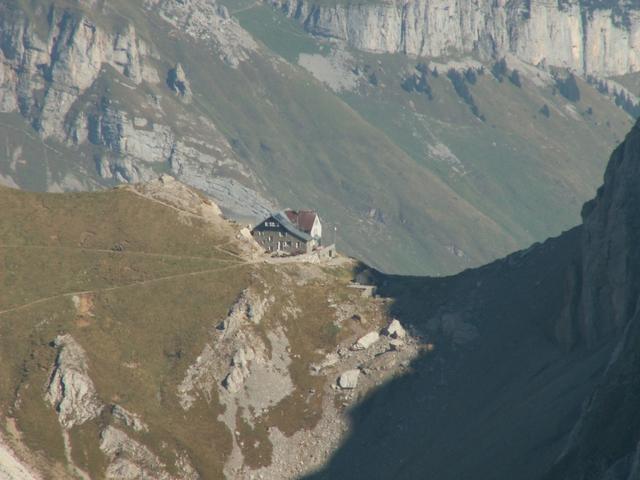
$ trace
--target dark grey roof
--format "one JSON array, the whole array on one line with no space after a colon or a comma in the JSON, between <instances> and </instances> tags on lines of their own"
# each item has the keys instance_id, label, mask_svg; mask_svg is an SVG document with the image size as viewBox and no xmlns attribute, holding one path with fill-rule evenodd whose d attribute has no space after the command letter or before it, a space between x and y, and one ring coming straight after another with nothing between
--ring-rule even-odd
<instances>
[{"instance_id":1,"label":"dark grey roof","mask_svg":"<svg viewBox=\"0 0 640 480\"><path fill-rule=\"evenodd\" d=\"M272 218L282 225L289 233L305 241L309 241L313 238L310 235L304 232L299 229L291 222L287 216L284 211L280 211L271 214L265 221ZM264 222L264 221L260 223L261 226Z\"/></svg>"},{"instance_id":2,"label":"dark grey roof","mask_svg":"<svg viewBox=\"0 0 640 480\"><path fill-rule=\"evenodd\" d=\"M290 221L285 212L282 211L272 214L272 217L276 220L290 233L306 241L311 240L311 236L298 228Z\"/></svg>"}]
</instances>

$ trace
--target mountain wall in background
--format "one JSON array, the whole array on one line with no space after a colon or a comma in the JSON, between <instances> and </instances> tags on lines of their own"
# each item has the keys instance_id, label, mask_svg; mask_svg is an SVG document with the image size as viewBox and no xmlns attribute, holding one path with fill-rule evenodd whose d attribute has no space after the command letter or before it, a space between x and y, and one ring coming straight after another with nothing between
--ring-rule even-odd
<instances>
[{"instance_id":1,"label":"mountain wall in background","mask_svg":"<svg viewBox=\"0 0 640 480\"><path fill-rule=\"evenodd\" d=\"M402 53L422 57L446 57L452 55L478 54L488 59L513 54L523 61L535 65L544 64L571 69L582 74L621 75L637 71L640 66L640 8L636 3L626 0L595 1L589 0L518 0L514 1L498 0L463 1L455 0L419 0L379 2L287 0L275 3L289 15L303 22L305 29L316 34L342 39L355 48L377 53Z\"/></svg>"}]
</instances>

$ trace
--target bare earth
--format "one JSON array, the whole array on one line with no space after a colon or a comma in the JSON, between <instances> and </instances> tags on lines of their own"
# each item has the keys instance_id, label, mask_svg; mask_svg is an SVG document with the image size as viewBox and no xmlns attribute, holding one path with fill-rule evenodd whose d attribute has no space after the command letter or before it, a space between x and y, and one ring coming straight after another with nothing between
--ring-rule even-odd
<instances>
[{"instance_id":1,"label":"bare earth","mask_svg":"<svg viewBox=\"0 0 640 480\"><path fill-rule=\"evenodd\" d=\"M0 437L0 479L5 480L31 480L39 478L39 477L35 475L17 459L14 453L3 442Z\"/></svg>"}]
</instances>

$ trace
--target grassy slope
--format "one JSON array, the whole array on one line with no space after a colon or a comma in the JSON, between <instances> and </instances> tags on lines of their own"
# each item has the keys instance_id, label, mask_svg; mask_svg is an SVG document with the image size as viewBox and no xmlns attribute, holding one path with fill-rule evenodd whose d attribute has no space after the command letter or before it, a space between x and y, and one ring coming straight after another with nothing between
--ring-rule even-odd
<instances>
[{"instance_id":1,"label":"grassy slope","mask_svg":"<svg viewBox=\"0 0 640 480\"><path fill-rule=\"evenodd\" d=\"M425 95L382 92L374 89L363 95L349 95L347 99L365 116L387 133L422 165L437 172L450 187L500 224L520 245L557 233L578 221L578 213L583 201L591 195L601 180L602 161L607 151L617 140L617 132L628 127L630 122L622 112L587 85L580 83L582 97L580 103L572 104L552 92L552 86L541 89L524 80L523 88L518 88L505 79L501 84L490 74L484 74L470 88L485 122L474 120L465 104L457 99L448 79L429 77L435 96L431 101ZM436 141L447 145L463 164L466 174L460 175L429 153L428 146ZM545 103L552 107L552 116L547 119L538 111ZM399 81L392 75L387 75L388 83ZM592 107L594 115L586 115L587 107ZM571 114L567 108L575 110L576 115Z\"/></svg>"},{"instance_id":2,"label":"grassy slope","mask_svg":"<svg viewBox=\"0 0 640 480\"><path fill-rule=\"evenodd\" d=\"M200 225L183 225L172 211L124 191L71 195L31 194L0 188L3 210L0 217L1 295L3 383L0 394L3 411L15 415L29 445L36 450L45 449L50 458L62 461L62 439L52 411L40 395L55 351L47 345L59 332L71 332L85 347L91 359L92 374L105 401L115 401L116 396L125 397L121 401L137 408L151 408L149 398L168 377L171 365L165 359L167 343L175 341L179 332L193 342L203 332L205 315L195 316L176 315L171 321L160 322L159 308L164 315L173 313L169 307L176 304L175 297L165 295L168 287L178 294L195 293L195 286L203 281L217 292L217 301L207 302L200 296L198 305L209 313L222 315L240 289L243 269L229 255L213 249L211 245L227 243L230 232L212 232ZM71 296L80 291L96 307L91 315L75 313ZM212 273L186 277L185 273L224 269L236 266L240 274L210 283ZM142 361L144 369L127 369L121 365L128 361ZM116 244L125 245L125 252L108 251ZM97 446L95 435L92 442L83 447ZM141 282L173 276L146 284ZM15 394L22 401L14 405ZM92 459L97 454L86 451Z\"/></svg>"},{"instance_id":3,"label":"grassy slope","mask_svg":"<svg viewBox=\"0 0 640 480\"><path fill-rule=\"evenodd\" d=\"M27 445L50 462L65 464L62 437L53 409L43 400L43 392L56 352L49 344L58 334L69 333L87 350L91 375L103 403L117 403L141 415L150 428L150 433L127 433L151 448L171 469L175 460L174 451L185 452L205 478L218 478L231 447L229 430L217 419L223 410L214 391L211 403L201 399L186 413L178 404L176 388L220 321L243 289L251 285L269 289L278 304L290 303L300 309L298 318L284 318L279 308L272 309L256 329L259 336L279 325L285 327L293 355L299 355L290 368L296 390L251 427L243 425L244 453L250 465L268 465L272 459L266 426L277 426L287 434L316 425L321 413L320 395L310 398L299 393L323 389L325 378L309 375L308 363L322 357L321 352L351 333L349 328L338 330L331 326L335 313L326 298L355 302L367 317L383 321L377 306L360 299L347 285L351 277L349 269L335 269L299 284L295 280L305 273L297 266L248 264L226 253L236 232L231 223L212 226L193 219L186 221L172 210L124 190L77 194L35 194L0 188L0 341L0 413L14 417ZM98 449L99 430L111 421L107 410L100 418L70 430L73 460L95 478L103 477L106 460ZM80 299L82 307L74 307L73 296Z\"/></svg>"}]
</instances>

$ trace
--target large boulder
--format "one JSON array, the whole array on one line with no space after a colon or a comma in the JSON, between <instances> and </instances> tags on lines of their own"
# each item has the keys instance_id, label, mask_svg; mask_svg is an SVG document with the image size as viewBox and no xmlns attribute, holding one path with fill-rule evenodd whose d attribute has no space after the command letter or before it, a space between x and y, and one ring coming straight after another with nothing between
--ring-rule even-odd
<instances>
[{"instance_id":1,"label":"large boulder","mask_svg":"<svg viewBox=\"0 0 640 480\"><path fill-rule=\"evenodd\" d=\"M342 389L355 389L357 386L360 373L359 369L351 369L353 370L348 370L342 373L339 377L337 382L338 386Z\"/></svg>"},{"instance_id":2,"label":"large boulder","mask_svg":"<svg viewBox=\"0 0 640 480\"><path fill-rule=\"evenodd\" d=\"M363 336L356 341L352 346L352 350L363 350L367 349L379 340L379 333L375 331L372 331Z\"/></svg>"},{"instance_id":3,"label":"large boulder","mask_svg":"<svg viewBox=\"0 0 640 480\"><path fill-rule=\"evenodd\" d=\"M103 405L98 396L93 383L88 374L88 366L84 349L69 334L57 336L53 343L58 350L52 375L46 387L45 400L55 408L60 423L66 430L97 417L103 409Z\"/></svg>"},{"instance_id":4,"label":"large boulder","mask_svg":"<svg viewBox=\"0 0 640 480\"><path fill-rule=\"evenodd\" d=\"M406 336L406 332L399 321L397 319L393 319L389 325L385 330L385 333L390 337L396 339L402 339Z\"/></svg>"},{"instance_id":5,"label":"large boulder","mask_svg":"<svg viewBox=\"0 0 640 480\"><path fill-rule=\"evenodd\" d=\"M179 62L173 69L169 70L167 78L167 84L178 96L188 103L191 101L192 95L190 84L182 66Z\"/></svg>"}]
</instances>

